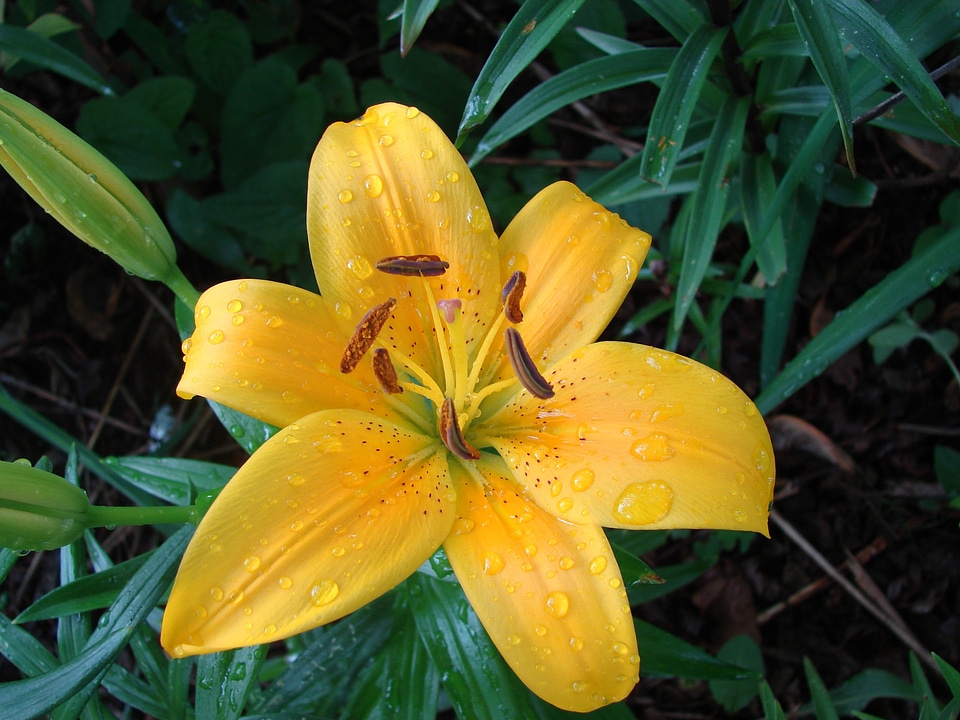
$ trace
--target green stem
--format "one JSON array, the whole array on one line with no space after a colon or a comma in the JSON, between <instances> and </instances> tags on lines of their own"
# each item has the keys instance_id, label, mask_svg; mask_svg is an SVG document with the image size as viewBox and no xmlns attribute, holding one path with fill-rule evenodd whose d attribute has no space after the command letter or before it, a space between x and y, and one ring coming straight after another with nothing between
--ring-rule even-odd
<instances>
[{"instance_id":1,"label":"green stem","mask_svg":"<svg viewBox=\"0 0 960 720\"><path fill-rule=\"evenodd\" d=\"M169 276L163 280L166 285L178 298L187 308L194 309L200 296L200 294L183 274L179 267L175 266Z\"/></svg>"},{"instance_id":2,"label":"green stem","mask_svg":"<svg viewBox=\"0 0 960 720\"><path fill-rule=\"evenodd\" d=\"M151 506L147 507L129 506L90 506L87 518L87 527L94 527L138 526L142 525L196 523L199 518L195 506Z\"/></svg>"}]
</instances>

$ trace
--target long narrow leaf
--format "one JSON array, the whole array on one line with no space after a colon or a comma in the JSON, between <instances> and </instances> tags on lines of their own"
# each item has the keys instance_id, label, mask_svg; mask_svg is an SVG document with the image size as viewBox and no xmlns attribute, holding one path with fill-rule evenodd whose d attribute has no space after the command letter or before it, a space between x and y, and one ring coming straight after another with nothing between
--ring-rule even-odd
<instances>
[{"instance_id":1,"label":"long narrow leaf","mask_svg":"<svg viewBox=\"0 0 960 720\"><path fill-rule=\"evenodd\" d=\"M256 686L259 672L266 657L266 646L253 646L201 656L198 661L197 670L196 712L198 717L214 720L233 720L241 715L249 695Z\"/></svg>"},{"instance_id":2,"label":"long narrow leaf","mask_svg":"<svg viewBox=\"0 0 960 720\"><path fill-rule=\"evenodd\" d=\"M785 239L781 222L776 223L766 237L758 237L757 231L762 221L764 210L776 190L772 161L768 153L758 155L745 155L741 160L741 205L750 244L758 247L756 261L759 269L769 285L775 285L787 267Z\"/></svg>"},{"instance_id":3,"label":"long narrow leaf","mask_svg":"<svg viewBox=\"0 0 960 720\"><path fill-rule=\"evenodd\" d=\"M526 0L504 31L479 74L470 93L458 131L457 144L461 143L471 129L485 121L506 89L523 69L527 67L556 35L579 8L585 0Z\"/></svg>"},{"instance_id":4,"label":"long narrow leaf","mask_svg":"<svg viewBox=\"0 0 960 720\"><path fill-rule=\"evenodd\" d=\"M104 95L112 95L113 91L109 84L96 70L83 60L62 46L36 32L4 23L0 23L0 48L40 67L57 73L77 82Z\"/></svg>"},{"instance_id":5,"label":"long narrow leaf","mask_svg":"<svg viewBox=\"0 0 960 720\"><path fill-rule=\"evenodd\" d=\"M798 354L756 400L756 405L765 415L811 380L819 375L833 362L901 311L932 290L960 268L960 225L951 228L932 244L889 275L841 313Z\"/></svg>"},{"instance_id":6,"label":"long narrow leaf","mask_svg":"<svg viewBox=\"0 0 960 720\"><path fill-rule=\"evenodd\" d=\"M750 99L731 96L724 105L717 119L706 150L696 191L689 201L692 206L689 222L686 227L682 265L676 294L677 298L672 327L677 332L683 323L707 270L722 224L729 187L729 166L736 155L740 152Z\"/></svg>"},{"instance_id":7,"label":"long narrow leaf","mask_svg":"<svg viewBox=\"0 0 960 720\"><path fill-rule=\"evenodd\" d=\"M906 42L882 16L862 0L828 0L827 4L832 12L837 23L844 31L845 38L860 51L861 55L890 77L936 126L956 144L960 144L960 121L948 106L944 98ZM949 10L950 2L941 5ZM955 8L950 13L956 15Z\"/></svg>"},{"instance_id":8,"label":"long narrow leaf","mask_svg":"<svg viewBox=\"0 0 960 720\"><path fill-rule=\"evenodd\" d=\"M427 20L439 4L439 0L404 0L401 21L401 30L400 47L401 55L405 56L419 36Z\"/></svg>"},{"instance_id":9,"label":"long narrow leaf","mask_svg":"<svg viewBox=\"0 0 960 720\"><path fill-rule=\"evenodd\" d=\"M759 679L759 674L715 658L700 648L690 644L667 632L638 619L634 620L642 660L641 674L675 676L692 679L715 680Z\"/></svg>"},{"instance_id":10,"label":"long narrow leaf","mask_svg":"<svg viewBox=\"0 0 960 720\"><path fill-rule=\"evenodd\" d=\"M612 56L593 59L562 72L537 86L514 105L496 121L480 141L470 160L471 167L499 146L523 132L558 109L586 97L611 90L666 76L671 63L677 55L677 50L644 48Z\"/></svg>"},{"instance_id":11,"label":"long narrow leaf","mask_svg":"<svg viewBox=\"0 0 960 720\"><path fill-rule=\"evenodd\" d=\"M707 20L702 13L697 9L696 4L687 0L633 0L641 8L678 41L682 43L700 26Z\"/></svg>"},{"instance_id":12,"label":"long narrow leaf","mask_svg":"<svg viewBox=\"0 0 960 720\"><path fill-rule=\"evenodd\" d=\"M841 132L848 163L853 173L856 169L853 147L853 117L851 92L847 62L844 56L841 38L830 14L821 0L789 0L798 29L816 70L830 92L839 120Z\"/></svg>"},{"instance_id":13,"label":"long narrow leaf","mask_svg":"<svg viewBox=\"0 0 960 720\"><path fill-rule=\"evenodd\" d=\"M642 158L640 173L643 177L664 186L668 185L682 148L689 123L713 61L720 49L726 30L714 28L708 24L703 24L694 31L686 41L671 66L653 111Z\"/></svg>"}]
</instances>

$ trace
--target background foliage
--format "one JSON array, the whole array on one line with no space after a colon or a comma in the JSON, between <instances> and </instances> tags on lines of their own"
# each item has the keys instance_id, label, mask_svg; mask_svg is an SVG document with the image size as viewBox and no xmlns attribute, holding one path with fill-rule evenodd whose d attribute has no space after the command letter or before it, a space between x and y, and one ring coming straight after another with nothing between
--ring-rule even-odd
<instances>
[{"instance_id":1,"label":"background foliage","mask_svg":"<svg viewBox=\"0 0 960 720\"><path fill-rule=\"evenodd\" d=\"M880 267L870 268L833 317L822 313L801 350L791 332L817 231L847 213L873 207L884 180L876 174L878 138L902 137L936 157L952 157L960 138L957 95L942 91L929 71L956 56L960 9L943 0L742 0L527 0L522 3L381 2L378 7L254 0L238 3L21 0L0 4L3 84L73 127L149 193L181 246L186 274L205 282L236 276L281 278L312 289L303 214L308 160L323 127L386 99L417 105L434 117L468 156L500 229L532 194L556 179L571 177L592 196L656 237L634 295L609 333L678 350L730 371L768 415L868 339L878 366L926 343L939 364L926 363L948 394L957 395L955 290L960 259L960 199L950 165L943 160L934 222L918 215ZM566 715L532 697L505 666L464 599L441 555L392 594L340 622L268 648L253 648L188 660L169 660L157 646L158 610L190 531L162 526L114 562L108 535L92 533L61 551L52 586L30 593L13 620L0 614L0 648L9 682L0 685L0 717L234 717L555 718ZM660 619L657 600L706 581L755 550L750 540L727 534L673 536L688 552L672 556L666 533L611 533L636 612L645 680L636 699L594 713L599 718L627 718L649 710L642 696L672 677L704 688L713 712L784 717L775 695L785 693L790 714L828 718L870 710L932 718L957 717L960 694L956 641L939 648L948 658L903 653L905 673L866 667L825 683L809 660L787 677L768 674L772 651L747 633L716 644L713 654L641 619ZM135 503L185 505L227 481L236 462L185 459L208 415L200 408L170 412L171 380L158 396L148 391L150 436L134 455L128 446L109 449L119 457L100 458L85 429L67 432L1 388L0 408L58 454L58 472L88 488L93 481ZM22 294L43 281L44 258L61 244L32 209L6 225L5 277ZM920 506L920 524L956 523L960 454L945 442L936 446L927 485L941 488ZM244 451L256 449L271 429L217 407L219 420ZM810 445L842 467L843 451L779 415L774 438ZM30 582L29 559L3 551L0 575ZM881 510L882 521L897 528L903 516ZM160 344L176 359L176 341L169 332ZM31 443L9 443L6 460ZM654 574L640 556L661 559ZM956 587L938 596L957 603ZM79 464L98 478L80 479ZM788 482L779 496L800 492ZM957 89L955 75L940 84Z\"/></svg>"}]
</instances>

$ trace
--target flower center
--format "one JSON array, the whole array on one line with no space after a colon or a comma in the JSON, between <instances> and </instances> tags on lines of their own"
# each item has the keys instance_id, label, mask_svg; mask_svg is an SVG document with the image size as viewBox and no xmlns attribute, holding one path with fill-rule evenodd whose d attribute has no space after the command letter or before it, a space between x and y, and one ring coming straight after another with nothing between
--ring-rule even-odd
<instances>
[{"instance_id":1,"label":"flower center","mask_svg":"<svg viewBox=\"0 0 960 720\"><path fill-rule=\"evenodd\" d=\"M480 406L487 398L519 384L535 397L546 399L553 396L552 388L539 371L523 342L520 332L513 326L523 321L520 305L526 282L526 275L518 270L509 279L501 292L500 311L483 338L471 364L462 317L462 302L458 299L435 300L428 278L442 276L450 265L435 255L387 257L375 264L379 272L419 279L429 306L443 377L435 378L411 358L395 348L381 344L377 338L398 304L394 297L368 311L359 324L344 351L340 368L345 374L353 371L372 347L373 373L387 397L409 392L428 400L434 417L430 420L443 444L455 455L463 459L476 460L481 454L464 436L470 425L481 413ZM513 377L480 386L480 377L504 321L511 323L503 333L503 347L498 353L505 352L513 370Z\"/></svg>"}]
</instances>

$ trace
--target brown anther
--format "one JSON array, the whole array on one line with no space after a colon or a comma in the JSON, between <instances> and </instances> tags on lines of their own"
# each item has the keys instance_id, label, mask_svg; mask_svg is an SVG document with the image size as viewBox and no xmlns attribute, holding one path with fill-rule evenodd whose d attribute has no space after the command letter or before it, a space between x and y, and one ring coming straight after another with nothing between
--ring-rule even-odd
<instances>
[{"instance_id":1,"label":"brown anther","mask_svg":"<svg viewBox=\"0 0 960 720\"><path fill-rule=\"evenodd\" d=\"M501 302L504 307L504 313L507 320L513 324L517 324L523 321L523 315L520 307L520 303L526 284L526 275L521 271L515 271L505 284L501 293Z\"/></svg>"},{"instance_id":2,"label":"brown anther","mask_svg":"<svg viewBox=\"0 0 960 720\"><path fill-rule=\"evenodd\" d=\"M480 459L480 452L466 441L459 426L455 405L453 399L448 397L444 401L440 409L439 424L439 430L441 438L447 448L453 453L462 459L475 460Z\"/></svg>"},{"instance_id":3,"label":"brown anther","mask_svg":"<svg viewBox=\"0 0 960 720\"><path fill-rule=\"evenodd\" d=\"M387 274L405 276L434 277L444 275L450 264L435 255L415 255L413 256L393 256L381 259L375 264L378 270Z\"/></svg>"},{"instance_id":4,"label":"brown anther","mask_svg":"<svg viewBox=\"0 0 960 720\"><path fill-rule=\"evenodd\" d=\"M506 329L504 336L508 357L516 375L525 389L537 398L548 399L555 395L552 387L541 374L536 367L517 330L511 327Z\"/></svg>"},{"instance_id":5,"label":"brown anther","mask_svg":"<svg viewBox=\"0 0 960 720\"><path fill-rule=\"evenodd\" d=\"M398 301L394 297L370 309L363 317L346 347L340 363L340 371L345 374L352 372L357 366L362 358L375 342L378 335L389 318Z\"/></svg>"},{"instance_id":6,"label":"brown anther","mask_svg":"<svg viewBox=\"0 0 960 720\"><path fill-rule=\"evenodd\" d=\"M377 348L373 350L372 361L374 374L384 392L388 394L399 394L403 393L403 389L399 384L397 373L389 355L389 351L384 348Z\"/></svg>"}]
</instances>

